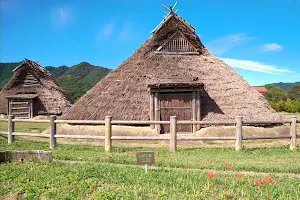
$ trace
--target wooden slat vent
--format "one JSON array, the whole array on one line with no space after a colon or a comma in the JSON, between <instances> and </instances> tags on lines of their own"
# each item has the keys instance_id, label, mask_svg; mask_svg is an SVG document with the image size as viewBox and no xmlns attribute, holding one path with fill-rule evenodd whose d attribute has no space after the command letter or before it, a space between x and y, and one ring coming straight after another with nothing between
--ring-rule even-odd
<instances>
[{"instance_id":1,"label":"wooden slat vent","mask_svg":"<svg viewBox=\"0 0 300 200\"><path fill-rule=\"evenodd\" d=\"M157 51L160 52L177 52L181 53L192 52L197 52L196 49L192 45L180 32L176 32L175 34L171 36L169 40L163 45L158 48Z\"/></svg>"}]
</instances>

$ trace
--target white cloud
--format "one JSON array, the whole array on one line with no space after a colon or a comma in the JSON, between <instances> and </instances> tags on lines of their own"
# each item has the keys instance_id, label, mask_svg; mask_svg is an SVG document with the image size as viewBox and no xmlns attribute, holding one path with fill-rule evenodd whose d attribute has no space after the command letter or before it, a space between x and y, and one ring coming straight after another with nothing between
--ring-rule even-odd
<instances>
[{"instance_id":1,"label":"white cloud","mask_svg":"<svg viewBox=\"0 0 300 200\"><path fill-rule=\"evenodd\" d=\"M234 68L237 68L246 70L259 72L271 74L278 74L293 73L293 72L287 69L276 67L278 66L270 65L254 61L246 60L240 60L228 58L221 58L225 63Z\"/></svg>"},{"instance_id":2,"label":"white cloud","mask_svg":"<svg viewBox=\"0 0 300 200\"><path fill-rule=\"evenodd\" d=\"M280 45L276 43L269 43L271 44L266 44L262 45L262 51L266 52L269 51L279 51L283 49L283 46Z\"/></svg>"},{"instance_id":3,"label":"white cloud","mask_svg":"<svg viewBox=\"0 0 300 200\"><path fill-rule=\"evenodd\" d=\"M57 28L63 28L72 23L75 21L74 10L67 6L62 6L64 7L58 7L54 9L50 12L50 20L53 26Z\"/></svg>"},{"instance_id":4,"label":"white cloud","mask_svg":"<svg viewBox=\"0 0 300 200\"><path fill-rule=\"evenodd\" d=\"M250 40L254 39L255 38L250 36L246 33L238 33L236 34L228 35L217 39L212 41L208 42L206 46L210 52L211 52L216 55L221 55L229 51L233 48L235 48L244 43Z\"/></svg>"},{"instance_id":5,"label":"white cloud","mask_svg":"<svg viewBox=\"0 0 300 200\"><path fill-rule=\"evenodd\" d=\"M106 24L101 28L100 28L99 32L98 30L97 38L100 40L109 38L110 36L113 32L115 28L115 23L113 22L111 22Z\"/></svg>"}]
</instances>

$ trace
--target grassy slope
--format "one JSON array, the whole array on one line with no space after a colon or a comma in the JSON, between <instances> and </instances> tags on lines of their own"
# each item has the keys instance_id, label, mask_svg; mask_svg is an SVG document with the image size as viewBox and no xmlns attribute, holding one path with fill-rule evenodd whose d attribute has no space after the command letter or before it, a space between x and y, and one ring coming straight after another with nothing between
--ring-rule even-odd
<instances>
[{"instance_id":1,"label":"grassy slope","mask_svg":"<svg viewBox=\"0 0 300 200\"><path fill-rule=\"evenodd\" d=\"M83 95L97 83L106 75L110 72L110 70L106 68L93 66L88 63L84 62L81 63L77 65L75 65L67 70L64 74L58 77L57 80L58 83L62 88L67 93L73 103L75 101Z\"/></svg>"},{"instance_id":2,"label":"grassy slope","mask_svg":"<svg viewBox=\"0 0 300 200\"><path fill-rule=\"evenodd\" d=\"M298 147L295 151L290 151L288 146L272 148L258 148L246 149L238 152L231 148L188 148L180 147L176 153L169 153L168 146L144 147L140 146L130 147L123 146L113 147L111 153L105 153L103 146L71 145L63 145L58 141L58 145L53 152L54 158L60 160L67 160L84 161L100 163L131 164L136 164L135 151L151 150L156 153L156 166L165 167L205 169L213 169L220 170L224 169L223 164L229 162L233 164L236 169L263 172L289 172L300 173L300 163L296 162L300 156L300 150ZM45 143L41 142L30 142L18 137L16 142L11 145L7 145L7 141L5 137L2 136L0 140L0 150L11 149L30 149L49 150L48 138Z\"/></svg>"},{"instance_id":3,"label":"grassy slope","mask_svg":"<svg viewBox=\"0 0 300 200\"><path fill-rule=\"evenodd\" d=\"M237 152L232 149L181 149L175 153L170 153L166 148L131 148L127 147L113 148L112 153L105 153L103 147L60 145L53 151L54 159L86 160L91 162L79 164L49 163L33 163L29 162L21 163L1 164L0 189L0 197L8 193L27 199L67 199L86 199L90 198L101 199L146 199L150 198L159 199L213 199L211 185L205 177L205 173L201 171L181 170L165 170L161 169L151 170L146 174L143 169L129 166L115 166L104 163L111 163L135 164L135 152L143 150L154 150L156 154L156 166L191 168L208 168L224 170L224 162L232 162L234 170L247 169L261 171L290 171L299 172L300 167L297 161L300 154L299 149L291 153L286 147L269 149L256 149ZM233 175L228 175L226 195L232 195L237 199L267 199L269 189L271 199L299 199L300 179L284 177L280 180L273 176L271 177L278 180L269 187L265 183L257 189L253 184L254 179L259 177L243 177L239 180ZM12 145L8 146L5 137L0 136L0 150L9 149L42 149L49 150L48 143L41 143L27 142L20 138ZM223 194L224 182L225 175L217 174L213 182L217 199L221 199Z\"/></svg>"},{"instance_id":4,"label":"grassy slope","mask_svg":"<svg viewBox=\"0 0 300 200\"><path fill-rule=\"evenodd\" d=\"M13 69L17 67L20 63L21 62L16 62L14 63L0 63L0 88L2 88L7 82L11 77L13 74Z\"/></svg>"}]
</instances>

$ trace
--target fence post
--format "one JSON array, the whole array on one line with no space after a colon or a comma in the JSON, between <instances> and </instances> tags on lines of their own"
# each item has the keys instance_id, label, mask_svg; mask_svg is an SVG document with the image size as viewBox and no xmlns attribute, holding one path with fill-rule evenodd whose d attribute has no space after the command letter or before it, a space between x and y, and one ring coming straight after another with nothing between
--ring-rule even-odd
<instances>
[{"instance_id":1,"label":"fence post","mask_svg":"<svg viewBox=\"0 0 300 200\"><path fill-rule=\"evenodd\" d=\"M290 135L291 133L290 149L292 150L296 148L297 144L296 137L297 139L297 120L296 116L292 116L291 119Z\"/></svg>"},{"instance_id":2,"label":"fence post","mask_svg":"<svg viewBox=\"0 0 300 200\"><path fill-rule=\"evenodd\" d=\"M242 121L243 117L241 116L237 116L236 119L236 137L235 150L237 150L237 151L241 149L242 147Z\"/></svg>"},{"instance_id":3,"label":"fence post","mask_svg":"<svg viewBox=\"0 0 300 200\"><path fill-rule=\"evenodd\" d=\"M177 132L176 128L177 116L171 116L170 119L170 150L171 152L175 152L176 151L177 137Z\"/></svg>"},{"instance_id":4,"label":"fence post","mask_svg":"<svg viewBox=\"0 0 300 200\"><path fill-rule=\"evenodd\" d=\"M111 141L112 131L112 127L111 123L112 117L110 116L105 116L105 151L108 152L110 151L111 147Z\"/></svg>"},{"instance_id":5,"label":"fence post","mask_svg":"<svg viewBox=\"0 0 300 200\"><path fill-rule=\"evenodd\" d=\"M8 118L8 144L11 144L14 140L13 132L15 131L15 123L13 121L14 117L13 115L9 115Z\"/></svg>"},{"instance_id":6,"label":"fence post","mask_svg":"<svg viewBox=\"0 0 300 200\"><path fill-rule=\"evenodd\" d=\"M51 115L50 118L50 148L53 149L56 147L56 137L55 139L56 131L56 126L55 122L56 118L56 115Z\"/></svg>"}]
</instances>

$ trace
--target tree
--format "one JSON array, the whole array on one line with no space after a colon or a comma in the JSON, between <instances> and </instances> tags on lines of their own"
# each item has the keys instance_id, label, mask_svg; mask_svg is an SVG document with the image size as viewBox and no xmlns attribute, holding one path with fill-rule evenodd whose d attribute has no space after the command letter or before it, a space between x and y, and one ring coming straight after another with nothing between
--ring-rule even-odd
<instances>
[{"instance_id":1,"label":"tree","mask_svg":"<svg viewBox=\"0 0 300 200\"><path fill-rule=\"evenodd\" d=\"M268 92L264 95L265 97L268 101L279 102L280 100L285 101L287 98L287 96L284 90L277 86L271 85L273 84L269 84L264 86L267 88Z\"/></svg>"},{"instance_id":2,"label":"tree","mask_svg":"<svg viewBox=\"0 0 300 200\"><path fill-rule=\"evenodd\" d=\"M290 98L292 100L300 101L300 84L296 84L294 85L293 85L291 89L288 90L288 98Z\"/></svg>"}]
</instances>

